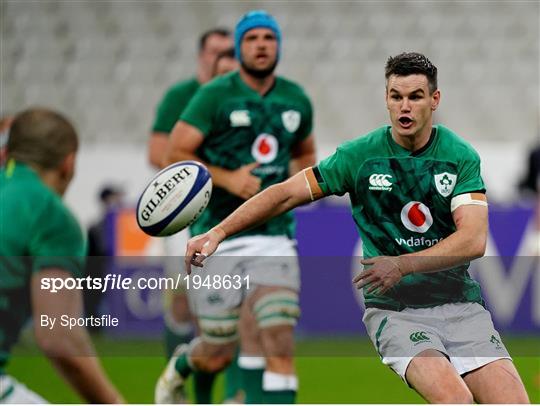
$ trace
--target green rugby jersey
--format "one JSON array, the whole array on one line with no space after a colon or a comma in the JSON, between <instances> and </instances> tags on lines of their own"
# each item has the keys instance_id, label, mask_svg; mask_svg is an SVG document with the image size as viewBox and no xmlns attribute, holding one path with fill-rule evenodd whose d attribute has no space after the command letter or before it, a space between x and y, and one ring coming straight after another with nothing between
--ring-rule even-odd
<instances>
[{"instance_id":1,"label":"green rugby jersey","mask_svg":"<svg viewBox=\"0 0 540 406\"><path fill-rule=\"evenodd\" d=\"M195 77L177 83L168 89L158 106L155 119L152 128L153 132L160 132L169 134L173 129L181 114L193 96L200 87L200 84Z\"/></svg>"},{"instance_id":2,"label":"green rugby jersey","mask_svg":"<svg viewBox=\"0 0 540 406\"><path fill-rule=\"evenodd\" d=\"M200 158L210 164L232 170L256 161L261 165L251 172L262 180L262 189L280 182L288 178L292 147L312 133L312 108L309 99L300 86L281 77L277 77L274 86L263 96L249 87L242 81L239 72L232 72L215 79L205 85L198 91L181 116L181 120L199 129L205 138L197 153ZM245 201L229 193L222 188L214 187L209 205L191 228L192 235L203 233L216 225ZM292 213L286 213L271 220L266 223L236 236L255 235L286 235L290 237L294 236L294 221Z\"/></svg>"},{"instance_id":3,"label":"green rugby jersey","mask_svg":"<svg viewBox=\"0 0 540 406\"><path fill-rule=\"evenodd\" d=\"M480 158L471 146L450 130L440 125L435 125L427 146L412 153L399 145L392 138L390 125L380 128L364 136L342 144L335 153L318 164L314 169L323 192L327 195L349 193L353 217L362 240L364 257L387 255L393 256L420 251L435 244L456 230L451 211L451 201L454 196L471 192L485 192L485 186L480 174ZM383 295L364 293L367 306L400 310L406 307L430 307L453 302L474 302L483 303L478 283L470 278L468 271L469 263L446 271L407 275L398 284Z\"/></svg>"},{"instance_id":4,"label":"green rugby jersey","mask_svg":"<svg viewBox=\"0 0 540 406\"><path fill-rule=\"evenodd\" d=\"M60 197L45 185L34 170L28 166L11 160L6 167L0 170L0 374L7 360L11 347L17 340L21 329L31 316L30 285L32 274L44 268L60 268L69 272L78 277L82 276L82 267L86 250L83 234L77 221L62 202Z\"/></svg>"}]
</instances>

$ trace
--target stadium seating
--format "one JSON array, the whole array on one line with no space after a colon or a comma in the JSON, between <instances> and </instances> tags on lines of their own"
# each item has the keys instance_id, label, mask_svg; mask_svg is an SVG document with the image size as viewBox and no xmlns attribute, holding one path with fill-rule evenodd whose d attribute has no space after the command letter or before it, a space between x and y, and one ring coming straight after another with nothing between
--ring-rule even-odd
<instances>
[{"instance_id":1,"label":"stadium seating","mask_svg":"<svg viewBox=\"0 0 540 406\"><path fill-rule=\"evenodd\" d=\"M378 125L386 116L383 104L383 65L388 56L404 50L418 50L427 53L439 68L444 107L440 118L473 139L510 141L518 134L525 143L537 137L539 49L539 4L535 2L342 2L256 2L274 14L282 25L284 34L283 57L280 72L300 81L315 101L317 133L322 142L334 144ZM89 143L114 139L119 142L145 142L156 104L163 92L172 83L194 71L197 39L200 32L218 24L232 27L239 16L251 6L246 2L174 2L166 1L138 2L109 0L97 2L90 1L2 2L2 111L12 112L30 104L51 104L65 111L79 124L83 141Z\"/></svg>"}]
</instances>

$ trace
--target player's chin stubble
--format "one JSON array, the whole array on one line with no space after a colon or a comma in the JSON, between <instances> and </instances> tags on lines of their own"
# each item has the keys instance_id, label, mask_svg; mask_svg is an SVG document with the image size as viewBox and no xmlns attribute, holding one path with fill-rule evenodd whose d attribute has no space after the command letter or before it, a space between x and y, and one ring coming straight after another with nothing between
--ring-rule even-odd
<instances>
[{"instance_id":1,"label":"player's chin stubble","mask_svg":"<svg viewBox=\"0 0 540 406\"><path fill-rule=\"evenodd\" d=\"M252 76L258 79L263 79L271 75L274 71L277 65L277 60L275 60L272 65L266 68L261 69L257 69L252 67L248 65L243 61L241 63L242 68L251 76Z\"/></svg>"}]
</instances>

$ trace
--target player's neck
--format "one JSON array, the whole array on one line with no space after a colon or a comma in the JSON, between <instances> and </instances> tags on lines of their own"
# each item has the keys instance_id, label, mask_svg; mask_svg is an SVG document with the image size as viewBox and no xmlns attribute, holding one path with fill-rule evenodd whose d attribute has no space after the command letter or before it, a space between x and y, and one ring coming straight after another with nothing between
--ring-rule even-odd
<instances>
[{"instance_id":1,"label":"player's neck","mask_svg":"<svg viewBox=\"0 0 540 406\"><path fill-rule=\"evenodd\" d=\"M199 83L200 84L204 84L210 81L212 78L211 72L207 72L201 67L200 67L197 72L197 80Z\"/></svg>"},{"instance_id":2,"label":"player's neck","mask_svg":"<svg viewBox=\"0 0 540 406\"><path fill-rule=\"evenodd\" d=\"M261 95L265 95L273 86L275 82L275 74L271 74L263 78L257 78L248 74L245 70L241 68L240 71L240 76L246 85Z\"/></svg>"},{"instance_id":3,"label":"player's neck","mask_svg":"<svg viewBox=\"0 0 540 406\"><path fill-rule=\"evenodd\" d=\"M42 182L57 194L62 197L64 193L66 188L64 184L61 180L61 178L57 172L52 170L41 170L37 169L38 176L41 178Z\"/></svg>"},{"instance_id":4,"label":"player's neck","mask_svg":"<svg viewBox=\"0 0 540 406\"><path fill-rule=\"evenodd\" d=\"M420 133L413 134L409 136L405 136L399 135L392 127L392 137L397 144L410 151L414 152L422 148L429 142L432 130L432 124L430 121L422 130Z\"/></svg>"}]
</instances>

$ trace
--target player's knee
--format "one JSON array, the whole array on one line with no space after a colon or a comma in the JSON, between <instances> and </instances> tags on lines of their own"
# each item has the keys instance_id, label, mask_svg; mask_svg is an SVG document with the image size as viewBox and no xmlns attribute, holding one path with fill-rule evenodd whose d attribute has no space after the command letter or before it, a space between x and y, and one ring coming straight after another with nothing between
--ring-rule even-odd
<instances>
[{"instance_id":1,"label":"player's knee","mask_svg":"<svg viewBox=\"0 0 540 406\"><path fill-rule=\"evenodd\" d=\"M226 368L232 361L234 357L236 347L236 343L232 342L223 344L210 343L206 342L204 338L200 336L195 344L191 354L191 361L196 369L203 372L213 373L218 372ZM193 346L194 341L192 341Z\"/></svg>"},{"instance_id":2,"label":"player's knee","mask_svg":"<svg viewBox=\"0 0 540 406\"><path fill-rule=\"evenodd\" d=\"M276 291L265 295L260 298L254 303L253 310L259 328L262 329L281 326L295 326L300 315L299 301L298 294L295 292L285 290L281 291Z\"/></svg>"},{"instance_id":3,"label":"player's knee","mask_svg":"<svg viewBox=\"0 0 540 406\"><path fill-rule=\"evenodd\" d=\"M464 389L454 390L450 391L450 390L441 391L438 395L434 396L434 398L430 399L430 403L445 404L470 404L474 403L474 399L472 393L466 388L462 388Z\"/></svg>"},{"instance_id":4,"label":"player's knee","mask_svg":"<svg viewBox=\"0 0 540 406\"><path fill-rule=\"evenodd\" d=\"M223 354L214 356L194 357L192 361L197 370L208 373L216 373L221 371L225 369L232 362L233 358L233 353L229 354Z\"/></svg>"},{"instance_id":5,"label":"player's knee","mask_svg":"<svg viewBox=\"0 0 540 406\"><path fill-rule=\"evenodd\" d=\"M199 316L199 323L202 339L207 343L214 345L221 345L225 346L235 342L238 340L238 313L232 311L216 316L217 315L209 316Z\"/></svg>"}]
</instances>

